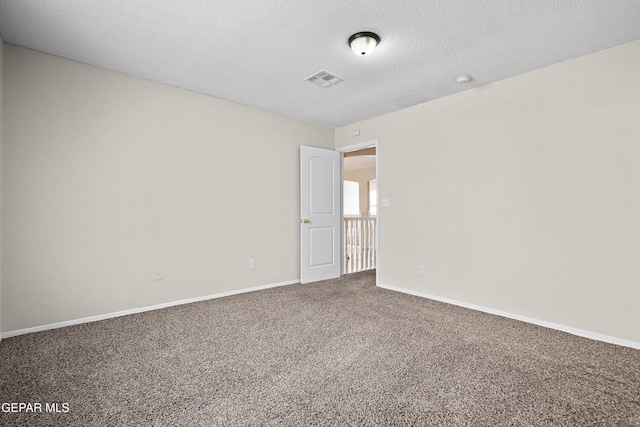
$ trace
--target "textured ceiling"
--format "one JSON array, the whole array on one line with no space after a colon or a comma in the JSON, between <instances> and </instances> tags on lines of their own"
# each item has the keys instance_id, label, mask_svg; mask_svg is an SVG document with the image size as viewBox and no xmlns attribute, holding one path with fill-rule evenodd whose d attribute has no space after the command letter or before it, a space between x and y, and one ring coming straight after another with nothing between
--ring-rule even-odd
<instances>
[{"instance_id":1,"label":"textured ceiling","mask_svg":"<svg viewBox=\"0 0 640 427\"><path fill-rule=\"evenodd\" d=\"M234 1L193 0L0 0L0 33L6 42L151 80L234 101L313 123L336 127L424 102L640 38L640 0L403 0L323 0L256 0ZM381 36L382 42L372 55L360 58L350 51L346 41L351 34L365 30L377 31ZM339 85L325 89L303 81L322 68L344 79ZM473 75L472 83L464 85L457 84L454 77L464 73Z\"/></svg>"}]
</instances>

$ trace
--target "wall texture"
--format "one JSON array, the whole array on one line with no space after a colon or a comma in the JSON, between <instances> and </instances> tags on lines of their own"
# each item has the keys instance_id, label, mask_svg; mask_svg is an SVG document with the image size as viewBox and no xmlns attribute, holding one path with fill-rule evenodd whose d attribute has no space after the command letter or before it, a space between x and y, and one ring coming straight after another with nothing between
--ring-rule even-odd
<instances>
[{"instance_id":1,"label":"wall texture","mask_svg":"<svg viewBox=\"0 0 640 427\"><path fill-rule=\"evenodd\" d=\"M4 260L2 326L5 332L196 297L299 279L299 144L334 148L334 131L234 103L185 91L9 45L5 46ZM154 269L163 269L164 280L154 281ZM256 258L257 269L249 271L249 258Z\"/></svg>"},{"instance_id":2,"label":"wall texture","mask_svg":"<svg viewBox=\"0 0 640 427\"><path fill-rule=\"evenodd\" d=\"M390 199L390 207L380 209L380 283L440 297L640 343L640 166L640 40L452 96L348 126L336 130L336 148L379 138L379 197ZM425 265L425 276L417 276L417 265ZM350 133L359 128L361 136L354 138Z\"/></svg>"}]
</instances>

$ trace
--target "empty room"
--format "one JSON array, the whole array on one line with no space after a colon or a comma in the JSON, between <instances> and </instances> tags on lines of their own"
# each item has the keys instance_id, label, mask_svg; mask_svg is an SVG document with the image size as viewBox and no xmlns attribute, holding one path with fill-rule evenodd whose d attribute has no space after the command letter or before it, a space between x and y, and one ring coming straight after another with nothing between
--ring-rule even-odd
<instances>
[{"instance_id":1,"label":"empty room","mask_svg":"<svg viewBox=\"0 0 640 427\"><path fill-rule=\"evenodd\" d=\"M0 426L339 426L640 426L640 24L640 0L446 1L189 1L0 0L0 246Z\"/></svg>"}]
</instances>

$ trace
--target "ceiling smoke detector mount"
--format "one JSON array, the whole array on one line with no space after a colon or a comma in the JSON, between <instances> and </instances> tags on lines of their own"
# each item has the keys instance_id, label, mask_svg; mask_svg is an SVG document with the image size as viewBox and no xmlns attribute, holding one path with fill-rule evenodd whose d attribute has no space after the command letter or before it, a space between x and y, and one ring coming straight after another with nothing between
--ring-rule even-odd
<instances>
[{"instance_id":1,"label":"ceiling smoke detector mount","mask_svg":"<svg viewBox=\"0 0 640 427\"><path fill-rule=\"evenodd\" d=\"M365 56L370 54L374 51L376 47L380 42L380 37L376 33L364 31L356 33L349 37L348 43L354 53L359 56Z\"/></svg>"},{"instance_id":2,"label":"ceiling smoke detector mount","mask_svg":"<svg viewBox=\"0 0 640 427\"><path fill-rule=\"evenodd\" d=\"M472 76L468 74L463 74L456 77L456 81L461 84L469 83L472 80Z\"/></svg>"}]
</instances>

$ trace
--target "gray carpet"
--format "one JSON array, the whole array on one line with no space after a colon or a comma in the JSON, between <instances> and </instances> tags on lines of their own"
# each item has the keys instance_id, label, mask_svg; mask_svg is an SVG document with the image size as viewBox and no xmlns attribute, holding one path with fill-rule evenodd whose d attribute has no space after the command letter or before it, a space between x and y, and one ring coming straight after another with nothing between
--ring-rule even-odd
<instances>
[{"instance_id":1,"label":"gray carpet","mask_svg":"<svg viewBox=\"0 0 640 427\"><path fill-rule=\"evenodd\" d=\"M377 288L371 271L311 285L293 285L6 339L0 343L0 402L42 403L42 413L0 413L0 426L96 426L363 425L470 426L640 426L640 351L593 341L512 320ZM68 403L68 412L46 412L45 403Z\"/></svg>"}]
</instances>

